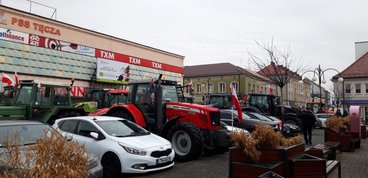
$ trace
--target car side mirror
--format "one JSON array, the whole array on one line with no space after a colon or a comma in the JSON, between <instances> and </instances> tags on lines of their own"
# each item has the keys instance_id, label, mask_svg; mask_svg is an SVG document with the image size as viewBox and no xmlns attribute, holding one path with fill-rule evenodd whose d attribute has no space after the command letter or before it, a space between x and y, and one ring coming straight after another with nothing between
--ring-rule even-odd
<instances>
[{"instance_id":1,"label":"car side mirror","mask_svg":"<svg viewBox=\"0 0 368 178\"><path fill-rule=\"evenodd\" d=\"M96 140L99 140L99 134L95 132L90 132L90 136Z\"/></svg>"},{"instance_id":2,"label":"car side mirror","mask_svg":"<svg viewBox=\"0 0 368 178\"><path fill-rule=\"evenodd\" d=\"M64 137L66 141L70 141L74 138L70 135L67 135Z\"/></svg>"}]
</instances>

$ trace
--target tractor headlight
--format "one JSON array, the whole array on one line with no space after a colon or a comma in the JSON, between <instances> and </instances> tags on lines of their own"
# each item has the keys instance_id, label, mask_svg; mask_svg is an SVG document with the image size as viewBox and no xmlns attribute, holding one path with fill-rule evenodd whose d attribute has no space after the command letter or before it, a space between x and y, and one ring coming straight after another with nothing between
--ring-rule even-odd
<instances>
[{"instance_id":1,"label":"tractor headlight","mask_svg":"<svg viewBox=\"0 0 368 178\"><path fill-rule=\"evenodd\" d=\"M126 146L121 143L118 144L123 147L128 153L138 155L144 156L148 153L146 151L137 149L135 148Z\"/></svg>"}]
</instances>

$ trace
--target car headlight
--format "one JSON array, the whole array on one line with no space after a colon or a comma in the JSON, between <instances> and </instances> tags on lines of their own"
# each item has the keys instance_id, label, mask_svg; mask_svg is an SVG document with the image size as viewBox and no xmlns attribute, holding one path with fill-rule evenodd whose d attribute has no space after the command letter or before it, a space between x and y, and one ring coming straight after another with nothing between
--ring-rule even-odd
<instances>
[{"instance_id":1,"label":"car headlight","mask_svg":"<svg viewBox=\"0 0 368 178\"><path fill-rule=\"evenodd\" d=\"M128 153L138 155L144 156L148 153L146 151L137 149L135 148L129 147L124 145L120 143L118 144L123 147Z\"/></svg>"}]
</instances>

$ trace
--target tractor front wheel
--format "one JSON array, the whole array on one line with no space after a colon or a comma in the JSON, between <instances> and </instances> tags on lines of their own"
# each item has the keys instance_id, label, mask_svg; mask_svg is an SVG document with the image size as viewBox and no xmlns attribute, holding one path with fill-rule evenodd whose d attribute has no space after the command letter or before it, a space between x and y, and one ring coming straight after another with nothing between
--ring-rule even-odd
<instances>
[{"instance_id":1,"label":"tractor front wheel","mask_svg":"<svg viewBox=\"0 0 368 178\"><path fill-rule=\"evenodd\" d=\"M197 159L201 156L203 148L203 138L202 138L200 130L194 125L190 123L180 122L179 122L173 126L168 132L167 140L171 141L171 142L176 154L175 159L178 161L188 161L192 160Z\"/></svg>"}]
</instances>

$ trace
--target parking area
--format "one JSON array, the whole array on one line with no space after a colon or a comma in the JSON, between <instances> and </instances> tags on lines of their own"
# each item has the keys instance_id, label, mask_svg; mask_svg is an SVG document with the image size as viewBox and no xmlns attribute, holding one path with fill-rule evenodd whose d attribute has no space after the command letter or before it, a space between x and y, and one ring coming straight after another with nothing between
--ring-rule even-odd
<instances>
[{"instance_id":1,"label":"parking area","mask_svg":"<svg viewBox=\"0 0 368 178\"><path fill-rule=\"evenodd\" d=\"M194 178L212 178L217 177L219 178L228 177L228 153L212 156L204 156L198 160L184 163L178 163L171 169L153 173L142 175L130 175L130 177L139 177L162 178L172 177L179 178L185 178L189 177ZM368 156L367 151L368 143L367 139L361 139L361 148L354 151L356 152L343 152L340 158L342 165L342 178L360 178L368 176ZM314 129L313 134L313 144L324 143L324 133L322 129ZM337 171L328 177L337 177Z\"/></svg>"}]
</instances>

